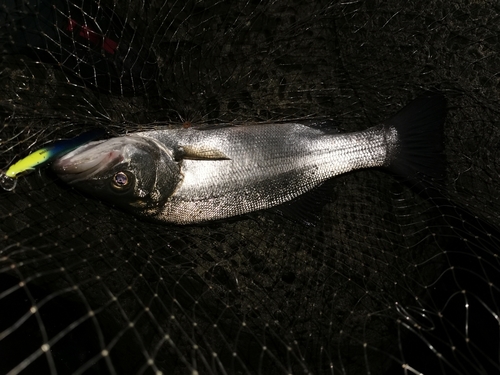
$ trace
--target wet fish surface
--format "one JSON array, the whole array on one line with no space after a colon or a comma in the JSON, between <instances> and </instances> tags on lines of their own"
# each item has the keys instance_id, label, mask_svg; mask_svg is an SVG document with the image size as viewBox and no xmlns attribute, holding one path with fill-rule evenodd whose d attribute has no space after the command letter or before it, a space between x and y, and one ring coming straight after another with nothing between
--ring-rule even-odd
<instances>
[{"instance_id":1,"label":"wet fish surface","mask_svg":"<svg viewBox=\"0 0 500 375\"><path fill-rule=\"evenodd\" d=\"M214 127L210 128L164 129L141 132L87 144L56 160L52 167L60 178L81 190L141 216L167 223L180 224L191 224L223 219L273 207L291 201L337 175L364 168L384 167L406 178L414 178L417 174L439 179L444 174L442 131L446 110L446 101L440 93L427 93L413 101L394 116L380 125L362 131L342 134L329 132L324 129L298 123L285 123Z\"/></svg>"}]
</instances>

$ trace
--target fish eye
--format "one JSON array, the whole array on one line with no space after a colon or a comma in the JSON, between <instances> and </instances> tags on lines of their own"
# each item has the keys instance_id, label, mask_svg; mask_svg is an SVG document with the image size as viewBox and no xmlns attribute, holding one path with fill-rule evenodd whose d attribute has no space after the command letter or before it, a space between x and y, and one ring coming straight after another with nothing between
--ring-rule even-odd
<instances>
[{"instance_id":1,"label":"fish eye","mask_svg":"<svg viewBox=\"0 0 500 375\"><path fill-rule=\"evenodd\" d=\"M111 185L115 190L119 190L120 191L128 189L130 187L132 180L131 175L130 177L128 173L122 171L118 171L112 178Z\"/></svg>"}]
</instances>

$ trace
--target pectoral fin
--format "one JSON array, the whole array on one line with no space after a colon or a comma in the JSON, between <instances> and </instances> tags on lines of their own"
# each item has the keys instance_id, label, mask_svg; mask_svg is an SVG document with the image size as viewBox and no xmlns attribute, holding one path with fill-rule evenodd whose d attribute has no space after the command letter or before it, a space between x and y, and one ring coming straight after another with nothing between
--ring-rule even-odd
<instances>
[{"instance_id":1,"label":"pectoral fin","mask_svg":"<svg viewBox=\"0 0 500 375\"><path fill-rule=\"evenodd\" d=\"M188 145L186 146L182 146L177 150L176 159L206 160L229 160L231 159L220 150L202 146L192 146Z\"/></svg>"}]
</instances>

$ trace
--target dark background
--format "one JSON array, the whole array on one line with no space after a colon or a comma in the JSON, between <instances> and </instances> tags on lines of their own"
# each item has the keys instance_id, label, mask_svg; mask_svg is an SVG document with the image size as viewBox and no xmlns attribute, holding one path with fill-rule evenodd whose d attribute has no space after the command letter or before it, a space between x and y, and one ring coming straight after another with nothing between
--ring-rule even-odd
<instances>
[{"instance_id":1,"label":"dark background","mask_svg":"<svg viewBox=\"0 0 500 375\"><path fill-rule=\"evenodd\" d=\"M302 120L328 120L342 131L354 131L378 124L425 90L441 90L449 101L445 131L447 178L440 192L448 198L430 199L382 171L368 170L340 176L312 196L313 205L296 207L297 220L268 211L226 222L184 227L148 223L85 196L63 184L46 168L19 179L14 192L0 191L0 373L18 374L71 373L258 374L295 373L330 374L491 374L500 371L498 224L499 194L499 5L494 1L286 1L107 1L100 3L84 0L8 0L0 8L0 39L3 51L0 61L0 167L5 167L48 142L102 126L109 136L162 126ZM303 223L310 213L319 217L310 226ZM80 26L68 31L70 19Z\"/></svg>"}]
</instances>

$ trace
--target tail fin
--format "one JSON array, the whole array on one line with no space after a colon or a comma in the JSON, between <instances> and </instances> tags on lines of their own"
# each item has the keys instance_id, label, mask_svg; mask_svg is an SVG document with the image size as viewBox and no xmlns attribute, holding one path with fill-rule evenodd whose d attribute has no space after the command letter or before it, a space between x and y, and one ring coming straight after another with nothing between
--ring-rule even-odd
<instances>
[{"instance_id":1,"label":"tail fin","mask_svg":"<svg viewBox=\"0 0 500 375\"><path fill-rule=\"evenodd\" d=\"M387 163L387 168L401 177L413 180L420 180L417 176L422 175L435 180L443 179L445 172L445 163L443 151L443 128L446 112L446 101L442 93L429 92L412 101L384 124L388 134L396 132L395 147L389 152L390 157Z\"/></svg>"}]
</instances>

